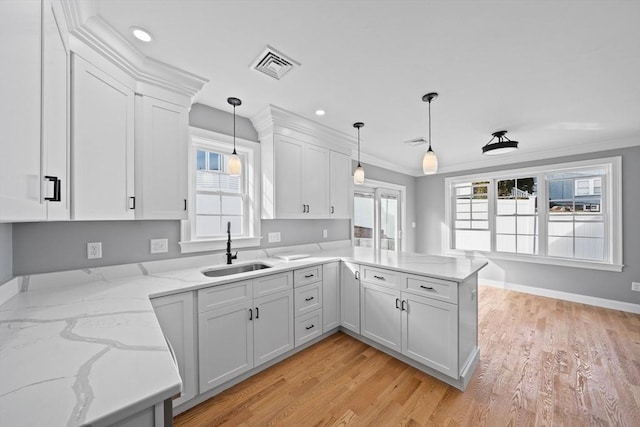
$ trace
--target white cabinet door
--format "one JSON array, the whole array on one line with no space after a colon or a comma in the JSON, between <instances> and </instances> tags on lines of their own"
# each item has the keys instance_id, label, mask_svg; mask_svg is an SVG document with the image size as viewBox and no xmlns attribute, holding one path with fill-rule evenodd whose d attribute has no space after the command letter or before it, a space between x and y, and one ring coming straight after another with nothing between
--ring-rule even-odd
<instances>
[{"instance_id":1,"label":"white cabinet door","mask_svg":"<svg viewBox=\"0 0 640 427\"><path fill-rule=\"evenodd\" d=\"M322 332L324 333L340 325L340 285L339 274L340 262L333 262L323 265L322 302L323 300L323 325Z\"/></svg>"},{"instance_id":2,"label":"white cabinet door","mask_svg":"<svg viewBox=\"0 0 640 427\"><path fill-rule=\"evenodd\" d=\"M293 291L287 291L254 299L254 305L255 315L253 323L254 331L254 356L255 367L294 348L294 317L293 315L294 303Z\"/></svg>"},{"instance_id":3,"label":"white cabinet door","mask_svg":"<svg viewBox=\"0 0 640 427\"><path fill-rule=\"evenodd\" d=\"M73 220L101 220L134 219L135 200L134 195L134 93L132 89L76 55L73 55L72 106L72 204Z\"/></svg>"},{"instance_id":4,"label":"white cabinet door","mask_svg":"<svg viewBox=\"0 0 640 427\"><path fill-rule=\"evenodd\" d=\"M46 216L46 208L41 198L41 57L41 5L39 1L28 1L10 0L0 2L0 56L3 62L0 70L0 221L29 221L44 220Z\"/></svg>"},{"instance_id":5,"label":"white cabinet door","mask_svg":"<svg viewBox=\"0 0 640 427\"><path fill-rule=\"evenodd\" d=\"M70 61L67 45L67 35L60 7L51 0L45 0L43 4L43 77L42 135L43 141L43 198L46 202L48 220L70 220L69 179L69 136L68 132L69 120L69 104L68 99L70 83L69 65ZM54 11L54 5L58 6Z\"/></svg>"},{"instance_id":6,"label":"white cabinet door","mask_svg":"<svg viewBox=\"0 0 640 427\"><path fill-rule=\"evenodd\" d=\"M199 390L201 394L253 368L254 364L254 344L253 324L255 317L255 309L251 306L251 301L232 305L227 307L199 314L198 324L199 348Z\"/></svg>"},{"instance_id":7,"label":"white cabinet door","mask_svg":"<svg viewBox=\"0 0 640 427\"><path fill-rule=\"evenodd\" d=\"M341 262L340 287L341 303L341 326L342 326L356 333L360 333L360 286L358 265L345 262Z\"/></svg>"},{"instance_id":8,"label":"white cabinet door","mask_svg":"<svg viewBox=\"0 0 640 427\"><path fill-rule=\"evenodd\" d=\"M402 293L406 303L402 318L403 327L402 348L402 353L411 358L456 379L459 377L458 364L458 305L447 303L424 297L416 296L406 293Z\"/></svg>"},{"instance_id":9,"label":"white cabinet door","mask_svg":"<svg viewBox=\"0 0 640 427\"><path fill-rule=\"evenodd\" d=\"M188 113L187 108L146 96L137 95L136 100L136 143L135 160L136 188L136 218L147 219L187 219L187 184Z\"/></svg>"},{"instance_id":10,"label":"white cabinet door","mask_svg":"<svg viewBox=\"0 0 640 427\"><path fill-rule=\"evenodd\" d=\"M331 151L330 156L330 212L331 218L350 218L350 204L352 183L351 172L351 158L341 153Z\"/></svg>"},{"instance_id":11,"label":"white cabinet door","mask_svg":"<svg viewBox=\"0 0 640 427\"><path fill-rule=\"evenodd\" d=\"M276 134L274 146L274 166L275 183L274 185L276 218L302 218L306 213L303 200L303 159L304 143Z\"/></svg>"},{"instance_id":12,"label":"white cabinet door","mask_svg":"<svg viewBox=\"0 0 640 427\"><path fill-rule=\"evenodd\" d=\"M400 291L384 287L366 283L362 283L361 290L361 334L366 337L398 352L402 351L401 339L402 335L401 330L402 326L401 295Z\"/></svg>"},{"instance_id":13,"label":"white cabinet door","mask_svg":"<svg viewBox=\"0 0 640 427\"><path fill-rule=\"evenodd\" d=\"M166 339L170 342L176 358L183 384L183 389L179 398L173 401L174 408L196 396L196 360L194 302L194 295L192 291L178 294L152 299L152 303L155 313Z\"/></svg>"},{"instance_id":14,"label":"white cabinet door","mask_svg":"<svg viewBox=\"0 0 640 427\"><path fill-rule=\"evenodd\" d=\"M330 206L329 187L330 187L329 174L330 151L324 148L308 144L304 146L302 186L303 196L303 203L306 204L306 216L314 218L328 218L330 214Z\"/></svg>"}]
</instances>

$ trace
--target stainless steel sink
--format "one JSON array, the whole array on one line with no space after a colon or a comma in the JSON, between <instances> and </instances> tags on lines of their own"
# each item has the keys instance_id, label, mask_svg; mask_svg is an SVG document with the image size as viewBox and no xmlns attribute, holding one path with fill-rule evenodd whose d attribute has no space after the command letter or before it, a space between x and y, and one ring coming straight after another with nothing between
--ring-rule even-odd
<instances>
[{"instance_id":1,"label":"stainless steel sink","mask_svg":"<svg viewBox=\"0 0 640 427\"><path fill-rule=\"evenodd\" d=\"M228 265L230 266L220 267L214 268L202 271L202 275L203 274L208 277L218 277L242 273L247 272L260 270L268 268L271 268L271 266L267 264L263 263L250 263L251 264Z\"/></svg>"}]
</instances>

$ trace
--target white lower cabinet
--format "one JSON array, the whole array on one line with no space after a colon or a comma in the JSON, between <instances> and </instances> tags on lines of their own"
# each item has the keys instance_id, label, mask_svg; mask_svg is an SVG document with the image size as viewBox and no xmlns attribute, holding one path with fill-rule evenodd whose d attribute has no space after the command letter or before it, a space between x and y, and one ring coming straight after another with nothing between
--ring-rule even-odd
<instances>
[{"instance_id":1,"label":"white lower cabinet","mask_svg":"<svg viewBox=\"0 0 640 427\"><path fill-rule=\"evenodd\" d=\"M323 265L322 298L322 321L323 319L322 333L325 333L332 329L337 328L340 324L340 262L334 262Z\"/></svg>"},{"instance_id":2,"label":"white lower cabinet","mask_svg":"<svg viewBox=\"0 0 640 427\"><path fill-rule=\"evenodd\" d=\"M251 280L212 287L198 290L199 392L203 393L216 387L294 348L293 277L291 272L265 276Z\"/></svg>"},{"instance_id":3,"label":"white lower cabinet","mask_svg":"<svg viewBox=\"0 0 640 427\"><path fill-rule=\"evenodd\" d=\"M401 292L396 290L374 285L363 283L361 290L361 334L366 337L383 345L393 350L400 352L402 347L401 342L401 338L402 312L400 308L401 304Z\"/></svg>"},{"instance_id":4,"label":"white lower cabinet","mask_svg":"<svg viewBox=\"0 0 640 427\"><path fill-rule=\"evenodd\" d=\"M341 326L356 333L360 334L360 275L358 265L346 262L341 262L340 287L340 320Z\"/></svg>"},{"instance_id":5,"label":"white lower cabinet","mask_svg":"<svg viewBox=\"0 0 640 427\"><path fill-rule=\"evenodd\" d=\"M402 353L411 358L423 364L439 371L455 379L459 378L458 353L458 306L433 299L414 295L407 293L403 293L404 305L405 309L402 313Z\"/></svg>"},{"instance_id":6,"label":"white lower cabinet","mask_svg":"<svg viewBox=\"0 0 640 427\"><path fill-rule=\"evenodd\" d=\"M459 379L458 352L458 309L457 305L375 284L369 283L363 280L361 291L361 335L400 353L422 364L445 374L455 379Z\"/></svg>"},{"instance_id":7,"label":"white lower cabinet","mask_svg":"<svg viewBox=\"0 0 640 427\"><path fill-rule=\"evenodd\" d=\"M295 347L299 346L323 334L322 323L323 314L320 309L300 316L295 319Z\"/></svg>"},{"instance_id":8,"label":"white lower cabinet","mask_svg":"<svg viewBox=\"0 0 640 427\"><path fill-rule=\"evenodd\" d=\"M197 393L196 377L196 364L194 292L187 292L151 299L157 319L164 334L171 347L178 365L179 372L183 383L182 391L179 398L173 400L173 407L177 406L195 397Z\"/></svg>"},{"instance_id":9,"label":"white lower cabinet","mask_svg":"<svg viewBox=\"0 0 640 427\"><path fill-rule=\"evenodd\" d=\"M278 293L258 298L254 300L255 311L254 328L254 365L258 366L294 348L294 336L293 313L294 302L292 290Z\"/></svg>"}]
</instances>

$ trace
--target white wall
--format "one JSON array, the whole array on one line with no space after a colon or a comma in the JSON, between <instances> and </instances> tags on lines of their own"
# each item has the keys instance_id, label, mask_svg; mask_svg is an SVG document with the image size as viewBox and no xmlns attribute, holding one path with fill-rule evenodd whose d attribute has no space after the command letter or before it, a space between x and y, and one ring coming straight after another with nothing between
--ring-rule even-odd
<instances>
[{"instance_id":1,"label":"white wall","mask_svg":"<svg viewBox=\"0 0 640 427\"><path fill-rule=\"evenodd\" d=\"M631 281L640 281L640 184L640 146L631 148L594 153L497 167L443 174L418 178L416 190L417 200L416 206L418 227L417 240L417 251L432 254L441 254L442 236L444 225L444 181L447 177L507 169L509 170L533 166L615 156L622 156L622 166L623 198L622 202L623 230L623 263L625 267L622 272L614 272L492 259L487 267L480 272L480 284L485 279L582 295L640 304L640 293L631 291Z\"/></svg>"}]
</instances>

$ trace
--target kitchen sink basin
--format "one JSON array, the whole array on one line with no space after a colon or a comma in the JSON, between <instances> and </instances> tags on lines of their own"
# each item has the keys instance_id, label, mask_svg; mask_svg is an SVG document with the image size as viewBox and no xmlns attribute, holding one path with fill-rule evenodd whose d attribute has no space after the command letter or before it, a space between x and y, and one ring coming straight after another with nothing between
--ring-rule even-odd
<instances>
[{"instance_id":1,"label":"kitchen sink basin","mask_svg":"<svg viewBox=\"0 0 640 427\"><path fill-rule=\"evenodd\" d=\"M219 267L205 270L201 273L208 277L219 277L242 273L247 272L260 270L268 268L271 268L271 266L267 264L263 263L248 263L250 264L231 265L223 267Z\"/></svg>"}]
</instances>

